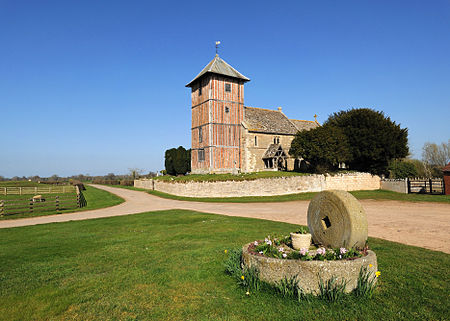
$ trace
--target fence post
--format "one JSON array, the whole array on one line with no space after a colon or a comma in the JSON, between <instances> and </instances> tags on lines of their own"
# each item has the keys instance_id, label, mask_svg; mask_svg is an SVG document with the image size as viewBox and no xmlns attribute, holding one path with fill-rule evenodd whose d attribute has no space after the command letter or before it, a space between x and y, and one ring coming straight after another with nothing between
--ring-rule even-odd
<instances>
[{"instance_id":1,"label":"fence post","mask_svg":"<svg viewBox=\"0 0 450 321\"><path fill-rule=\"evenodd\" d=\"M0 200L0 216L4 216L4 201L2 200Z\"/></svg>"},{"instance_id":2,"label":"fence post","mask_svg":"<svg viewBox=\"0 0 450 321\"><path fill-rule=\"evenodd\" d=\"M31 198L30 201L29 206L30 204L30 209L29 207L31 214L33 211L33 204L34 206L33 198Z\"/></svg>"},{"instance_id":3,"label":"fence post","mask_svg":"<svg viewBox=\"0 0 450 321\"><path fill-rule=\"evenodd\" d=\"M19 194L22 195L22 187L19 187Z\"/></svg>"},{"instance_id":4,"label":"fence post","mask_svg":"<svg viewBox=\"0 0 450 321\"><path fill-rule=\"evenodd\" d=\"M59 197L58 194L55 198L56 211L59 211Z\"/></svg>"},{"instance_id":5,"label":"fence post","mask_svg":"<svg viewBox=\"0 0 450 321\"><path fill-rule=\"evenodd\" d=\"M411 191L410 184L410 179L408 178L406 178L406 191L408 195Z\"/></svg>"},{"instance_id":6,"label":"fence post","mask_svg":"<svg viewBox=\"0 0 450 321\"><path fill-rule=\"evenodd\" d=\"M430 194L432 194L433 193L432 186L433 185L432 178L429 179L430 189Z\"/></svg>"}]
</instances>

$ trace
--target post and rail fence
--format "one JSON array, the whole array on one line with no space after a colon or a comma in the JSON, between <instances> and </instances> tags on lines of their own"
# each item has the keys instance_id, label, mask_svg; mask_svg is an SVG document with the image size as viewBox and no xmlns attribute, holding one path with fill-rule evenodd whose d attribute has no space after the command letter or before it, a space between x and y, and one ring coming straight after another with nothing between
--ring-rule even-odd
<instances>
[{"instance_id":1,"label":"post and rail fence","mask_svg":"<svg viewBox=\"0 0 450 321\"><path fill-rule=\"evenodd\" d=\"M28 193L28 197L8 199L0 199L0 216L19 214L45 212L53 212L57 213L63 210L67 210L79 208L87 206L87 202L83 194L77 186L59 186L65 188L60 190L59 195L53 195L57 193L53 186L51 192L47 187L35 189L33 186L33 193ZM29 192L28 187L24 187L20 188L16 187L22 193ZM13 190L13 193L5 192L11 195L22 195ZM42 195L30 196L37 192L36 191Z\"/></svg>"},{"instance_id":2,"label":"post and rail fence","mask_svg":"<svg viewBox=\"0 0 450 321\"><path fill-rule=\"evenodd\" d=\"M19 195L36 194L34 195L41 194L51 194L70 193L74 193L76 190L76 186L44 186L34 187L30 186L26 187L9 186L7 187L0 187L0 195Z\"/></svg>"},{"instance_id":3,"label":"post and rail fence","mask_svg":"<svg viewBox=\"0 0 450 321\"><path fill-rule=\"evenodd\" d=\"M434 178L430 179L426 178L407 178L407 183L408 193L434 194L444 194L445 189L444 184L444 180L441 178Z\"/></svg>"}]
</instances>

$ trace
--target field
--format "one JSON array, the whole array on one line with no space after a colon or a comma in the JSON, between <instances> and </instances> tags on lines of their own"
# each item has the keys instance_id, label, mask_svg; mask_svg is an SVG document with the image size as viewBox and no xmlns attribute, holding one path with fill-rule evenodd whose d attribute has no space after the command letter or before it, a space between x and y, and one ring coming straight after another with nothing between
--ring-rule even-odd
<instances>
[{"instance_id":1,"label":"field","mask_svg":"<svg viewBox=\"0 0 450 321\"><path fill-rule=\"evenodd\" d=\"M81 211L90 210L107 207L119 204L123 202L123 199L115 195L105 191L94 188L90 186L86 186L86 190L82 192L87 202L87 206L80 208L72 208L72 209L56 211L56 207L48 211L28 213L16 214L0 216L0 220L23 218L29 217L49 215ZM0 182L0 187L7 186L40 186L47 187L50 185L30 182ZM30 203L26 199L33 196L31 195L0 195L0 200L23 200L25 205ZM63 197L70 194L67 193L63 194L42 194L48 201L52 200L53 203L56 195Z\"/></svg>"},{"instance_id":2,"label":"field","mask_svg":"<svg viewBox=\"0 0 450 321\"><path fill-rule=\"evenodd\" d=\"M291 224L244 218L223 216L179 210L171 210L108 218L0 230L0 238L3 244L0 248L0 261L2 265L0 276L0 320L7 320L200 320L363 320L441 320L448 319L450 282L450 255L373 238L369 239L370 246L377 253L380 273L379 286L372 300L362 300L349 296L341 302L332 303L316 300L308 302L285 299L271 292L256 292L249 295L222 271L227 255L223 250L236 248L274 232L285 234L299 227Z\"/></svg>"}]
</instances>

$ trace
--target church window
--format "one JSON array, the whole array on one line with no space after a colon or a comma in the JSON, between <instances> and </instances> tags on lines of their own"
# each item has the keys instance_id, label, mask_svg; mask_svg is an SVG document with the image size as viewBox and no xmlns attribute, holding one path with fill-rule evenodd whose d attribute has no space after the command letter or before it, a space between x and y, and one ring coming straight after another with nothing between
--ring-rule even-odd
<instances>
[{"instance_id":1,"label":"church window","mask_svg":"<svg viewBox=\"0 0 450 321\"><path fill-rule=\"evenodd\" d=\"M202 143L203 139L202 131L202 127L199 127L199 143Z\"/></svg>"},{"instance_id":2,"label":"church window","mask_svg":"<svg viewBox=\"0 0 450 321\"><path fill-rule=\"evenodd\" d=\"M227 83L225 85L225 92L231 92L231 84Z\"/></svg>"},{"instance_id":3,"label":"church window","mask_svg":"<svg viewBox=\"0 0 450 321\"><path fill-rule=\"evenodd\" d=\"M198 152L198 161L200 162L205 160L205 153L204 149L199 149Z\"/></svg>"},{"instance_id":4,"label":"church window","mask_svg":"<svg viewBox=\"0 0 450 321\"><path fill-rule=\"evenodd\" d=\"M280 141L279 137L274 137L274 144L279 144L280 142Z\"/></svg>"},{"instance_id":5,"label":"church window","mask_svg":"<svg viewBox=\"0 0 450 321\"><path fill-rule=\"evenodd\" d=\"M229 113L229 107L226 106L225 109L225 113Z\"/></svg>"},{"instance_id":6,"label":"church window","mask_svg":"<svg viewBox=\"0 0 450 321\"><path fill-rule=\"evenodd\" d=\"M254 141L254 145L257 146L258 145L257 142L257 136L255 136Z\"/></svg>"}]
</instances>

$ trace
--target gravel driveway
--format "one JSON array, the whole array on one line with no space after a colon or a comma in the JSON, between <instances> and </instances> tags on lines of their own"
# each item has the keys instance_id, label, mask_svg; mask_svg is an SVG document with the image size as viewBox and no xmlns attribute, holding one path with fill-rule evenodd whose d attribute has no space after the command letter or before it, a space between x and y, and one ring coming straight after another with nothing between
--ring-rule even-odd
<instances>
[{"instance_id":1,"label":"gravel driveway","mask_svg":"<svg viewBox=\"0 0 450 321\"><path fill-rule=\"evenodd\" d=\"M91 185L97 188L105 190L124 198L126 202L116 206L97 210L12 220L0 221L0 228L6 228L58 222L125 215L151 211L173 209L185 209L231 216L239 216L263 219L306 225L307 210L309 201L298 201L275 203L214 203L179 201L161 198L142 192L99 185ZM434 250L450 253L450 204L423 202L417 203L396 201L362 200L361 202L368 216L369 236L375 237Z\"/></svg>"}]
</instances>

